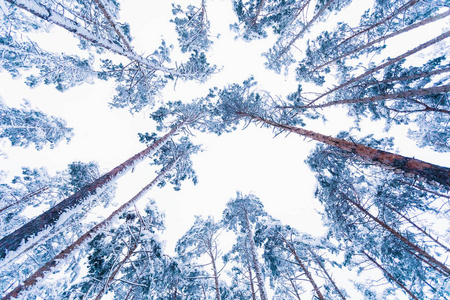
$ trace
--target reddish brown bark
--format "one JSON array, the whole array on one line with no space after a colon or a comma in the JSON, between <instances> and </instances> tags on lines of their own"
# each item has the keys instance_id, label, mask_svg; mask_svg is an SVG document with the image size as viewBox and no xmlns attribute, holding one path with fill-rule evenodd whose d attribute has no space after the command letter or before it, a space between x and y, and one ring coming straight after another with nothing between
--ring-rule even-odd
<instances>
[{"instance_id":1,"label":"reddish brown bark","mask_svg":"<svg viewBox=\"0 0 450 300\"><path fill-rule=\"evenodd\" d=\"M93 239L97 234L111 223L113 219L128 209L163 178L178 162L179 158L178 158L165 168L158 176L131 199L117 209L106 219L95 226L90 230L84 234L76 241L57 255L25 280L25 281L5 296L2 300L8 300L12 298L17 298L20 293L36 284L39 280L45 276L45 273L49 272L57 266L59 261L61 261L68 257L72 252Z\"/></svg>"},{"instance_id":2,"label":"reddish brown bark","mask_svg":"<svg viewBox=\"0 0 450 300\"><path fill-rule=\"evenodd\" d=\"M142 151L133 156L107 173L81 189L74 194L67 198L10 234L0 240L0 259L4 258L9 251L15 251L30 238L36 235L50 226L54 225L60 218L62 214L80 205L91 196L96 194L98 189L102 188L114 179L120 174L128 171L137 163L141 161L146 157L153 153L168 141L170 137L178 131L182 124L173 127L171 131Z\"/></svg>"},{"instance_id":3,"label":"reddish brown bark","mask_svg":"<svg viewBox=\"0 0 450 300\"><path fill-rule=\"evenodd\" d=\"M450 186L450 168L440 166L432 164L416 159L372 148L352 142L328 136L301 128L277 123L260 117L241 113L241 115L248 117L256 121L262 122L277 128L295 133L303 136L326 144L356 155L365 160L379 165L387 169L402 173L409 176L415 176L420 179L439 183L446 186Z\"/></svg>"},{"instance_id":4,"label":"reddish brown bark","mask_svg":"<svg viewBox=\"0 0 450 300\"><path fill-rule=\"evenodd\" d=\"M347 81L344 83L333 88L322 94L310 102L307 106L309 106L326 96L334 92L350 85L384 68L400 61L407 57L412 55L447 38L450 37L450 31L448 31L412 49L393 59L391 59L384 63L374 68L370 69L362 74L352 79Z\"/></svg>"}]
</instances>

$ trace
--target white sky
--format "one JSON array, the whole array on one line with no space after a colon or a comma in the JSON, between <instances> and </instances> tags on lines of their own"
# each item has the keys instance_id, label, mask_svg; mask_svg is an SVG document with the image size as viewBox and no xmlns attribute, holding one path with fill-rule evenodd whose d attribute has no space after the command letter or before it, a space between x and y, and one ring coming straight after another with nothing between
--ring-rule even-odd
<instances>
[{"instance_id":1,"label":"white sky","mask_svg":"<svg viewBox=\"0 0 450 300\"><path fill-rule=\"evenodd\" d=\"M175 242L193 223L195 214L212 215L218 220L227 202L235 195L237 190L247 193L252 192L262 200L268 213L302 231L316 235L324 233L319 213L321 206L312 196L316 185L314 176L303 162L315 144L295 135L273 137L272 131L251 126L245 130L219 136L196 133L194 140L204 145L205 151L193 156L194 166L200 181L195 188L191 183L183 184L181 192L175 192L169 187L151 190L147 196L155 199L160 209L165 211L167 229L163 237L167 242L167 253L172 253ZM137 132L154 132L154 124L148 119L149 109L132 116L127 110L109 109L108 104L114 93L114 83L96 80L94 85L85 84L62 93L51 87L43 85L31 90L23 83L23 79L13 80L3 71L0 75L0 94L7 105L18 106L23 99L29 99L31 104L48 114L64 118L74 130L75 136L69 144L61 144L53 150L47 148L41 151L9 147L6 142L2 144L9 157L0 161L0 169L10 171L10 175L19 174L21 166L37 167L46 166L51 173L63 169L72 161L97 161L106 172L145 147L138 141ZM273 43L272 39L248 43L234 39L227 26L237 18L232 13L231 1L221 0L208 0L208 16L211 22L211 32L213 36L220 32L220 38L214 40L213 48L208 54L208 58L224 69L205 84L201 85L179 81L175 91L170 84L161 95L161 101L186 100L206 95L209 88L215 86L221 87L229 83L240 83L251 75L255 76L260 88L281 95L295 91L297 86L292 75L288 78L264 69L264 59L259 55ZM177 44L173 24L169 23L171 6L170 1L149 1L127 0L122 4L121 19L131 24L132 44L139 53L151 53L158 46L163 34L168 43ZM148 160L141 163L133 173L129 173L119 180L116 201L121 204L127 201L156 176L148 166ZM442 165L450 166L450 156L415 148L414 144L404 138L406 128L400 128L398 137L401 141L401 154L411 156ZM56 29L49 34L43 34L39 46L55 51L74 51L77 41L62 30ZM326 124L308 122L308 129L332 135L351 126L351 122L342 111L335 110L333 115L326 115L330 121ZM444 23L440 23L433 34L423 32L415 33L414 39L401 40L401 45L411 41L416 45L438 34ZM344 17L347 22L351 16L359 16L365 8L370 6L371 1L364 1L367 7L362 6L360 0ZM370 123L371 133L374 128L380 136L381 126ZM334 27L335 18L330 18L326 26ZM104 209L97 209L94 214L104 215ZM393 46L393 52L403 50Z\"/></svg>"}]
</instances>

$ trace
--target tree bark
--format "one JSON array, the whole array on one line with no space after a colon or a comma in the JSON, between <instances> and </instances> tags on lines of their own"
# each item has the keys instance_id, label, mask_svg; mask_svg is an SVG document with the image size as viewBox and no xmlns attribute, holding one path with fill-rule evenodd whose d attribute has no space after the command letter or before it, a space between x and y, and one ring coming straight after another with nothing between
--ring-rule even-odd
<instances>
[{"instance_id":1,"label":"tree bark","mask_svg":"<svg viewBox=\"0 0 450 300\"><path fill-rule=\"evenodd\" d=\"M247 213L245 210L245 219L246 227L247 239L249 243L251 255L252 264L255 271L255 275L257 279L257 282L260 294L261 300L268 300L267 294L265 288L264 280L262 274L261 268L257 258L257 253L253 235L250 222L247 215Z\"/></svg>"},{"instance_id":2,"label":"tree bark","mask_svg":"<svg viewBox=\"0 0 450 300\"><path fill-rule=\"evenodd\" d=\"M342 193L342 197L357 208L367 216L393 235L400 240L409 247L426 259L431 263L438 267L440 272L441 273L446 276L450 276L450 268L449 268L439 261L437 260L425 251L416 245L411 242L410 240L394 229L386 224L386 223L380 220L369 212L361 205L346 195Z\"/></svg>"},{"instance_id":3,"label":"tree bark","mask_svg":"<svg viewBox=\"0 0 450 300\"><path fill-rule=\"evenodd\" d=\"M307 73L312 73L317 71L330 64L350 55L356 53L369 47L373 45L383 41L414 29L436 21L444 18L450 15L450 9L448 11L429 18L421 21L389 34L374 40L355 49L349 52L344 53L316 67L312 70ZM345 41L336 46L336 48L338 47L348 39L345 40ZM353 37L357 35L356 33Z\"/></svg>"},{"instance_id":4,"label":"tree bark","mask_svg":"<svg viewBox=\"0 0 450 300\"><path fill-rule=\"evenodd\" d=\"M158 176L131 199L116 210L106 219L95 226L90 230L84 234L76 241L64 250L62 251L33 274L26 279L23 283L18 286L12 291L5 296L2 300L8 300L15 297L17 298L20 293L36 284L38 280L44 277L46 273L51 271L57 266L59 261L62 261L68 257L72 252L81 247L90 241L102 230L110 225L113 221L117 217L128 209L141 198L154 186L177 164L181 157L179 157L166 167L163 171L158 174Z\"/></svg>"},{"instance_id":5,"label":"tree bark","mask_svg":"<svg viewBox=\"0 0 450 300\"><path fill-rule=\"evenodd\" d=\"M407 221L415 228L425 235L448 252L450 252L450 248L449 248L438 241L438 239L430 235L428 232L417 225L409 218L405 215L390 205L389 204L385 204L387 207L402 217Z\"/></svg>"},{"instance_id":6,"label":"tree bark","mask_svg":"<svg viewBox=\"0 0 450 300\"><path fill-rule=\"evenodd\" d=\"M35 191L28 194L23 197L15 202L12 203L0 209L0 213L1 213L9 208L27 200L44 192L49 189L49 186L44 186Z\"/></svg>"},{"instance_id":7,"label":"tree bark","mask_svg":"<svg viewBox=\"0 0 450 300\"><path fill-rule=\"evenodd\" d=\"M294 257L297 262L298 263L312 285L317 296L320 300L325 300L325 299L313 278L311 274L308 270L306 266L300 258L297 253L293 246L288 242L284 236L282 236L283 241L288 248L288 249Z\"/></svg>"},{"instance_id":8,"label":"tree bark","mask_svg":"<svg viewBox=\"0 0 450 300\"><path fill-rule=\"evenodd\" d=\"M412 298L415 300L419 300L415 295L398 280L391 274L379 264L376 260L371 257L363 250L360 252L362 253L374 264L385 274L392 280L402 289Z\"/></svg>"},{"instance_id":9,"label":"tree bark","mask_svg":"<svg viewBox=\"0 0 450 300\"><path fill-rule=\"evenodd\" d=\"M335 47L339 47L343 44L357 36L358 36L373 29L378 26L385 23L401 13L414 5L421 0L410 0L410 1L406 3L395 11L395 12L381 20L370 26L356 33L345 39Z\"/></svg>"},{"instance_id":10,"label":"tree bark","mask_svg":"<svg viewBox=\"0 0 450 300\"><path fill-rule=\"evenodd\" d=\"M444 93L448 93L450 90L450 85L441 85L443 86L438 86L413 90L408 90L394 93L361 98L345 99L333 101L321 104L300 106L297 107L293 106L287 108L309 109L318 108L323 108L338 105L365 103L376 102L386 100L394 100L400 98L404 99L410 97L420 97L435 94ZM423 103L418 102L418 104L426 107L422 111L432 111L450 114L450 110L439 109L430 107Z\"/></svg>"},{"instance_id":11,"label":"tree bark","mask_svg":"<svg viewBox=\"0 0 450 300\"><path fill-rule=\"evenodd\" d=\"M450 31L448 31L412 49L393 59L391 59L384 63L374 68L370 69L362 74L352 79L347 81L344 83L333 88L322 94L310 102L307 106L309 106L326 96L334 92L350 85L351 84L356 82L384 68L400 61L407 57L412 55L420 51L441 41L449 37L450 37Z\"/></svg>"},{"instance_id":12,"label":"tree bark","mask_svg":"<svg viewBox=\"0 0 450 300\"><path fill-rule=\"evenodd\" d=\"M137 240L129 250L126 255L108 278L105 284L96 297L95 300L100 300L112 281L113 281L115 277L122 267L125 262L133 255L138 245L138 244Z\"/></svg>"},{"instance_id":13,"label":"tree bark","mask_svg":"<svg viewBox=\"0 0 450 300\"><path fill-rule=\"evenodd\" d=\"M330 0L325 4L324 4L314 17L307 23L295 37L291 39L287 46L283 47L283 48L277 56L276 60L277 59L281 58L297 40L302 37L305 33L312 25L331 5L335 0Z\"/></svg>"},{"instance_id":14,"label":"tree bark","mask_svg":"<svg viewBox=\"0 0 450 300\"><path fill-rule=\"evenodd\" d=\"M96 194L98 190L104 187L119 175L124 173L131 169L136 164L148 156L155 152L168 141L170 137L176 133L184 123L182 123L172 128L172 130L145 149L127 160L112 170L81 189L42 214L21 227L9 235L0 240L0 259L5 258L8 252L17 250L20 246L24 244L32 237L38 234L50 226L54 225L64 213L80 205L91 196Z\"/></svg>"},{"instance_id":15,"label":"tree bark","mask_svg":"<svg viewBox=\"0 0 450 300\"><path fill-rule=\"evenodd\" d=\"M318 133L301 128L277 123L270 120L244 113L240 113L241 115L277 128L295 133L312 139L354 154L367 161L380 165L389 170L409 176L414 176L420 179L438 183L450 187L450 168L440 166L432 164L413 158L411 158L385 151L379 150L362 145Z\"/></svg>"},{"instance_id":16,"label":"tree bark","mask_svg":"<svg viewBox=\"0 0 450 300\"><path fill-rule=\"evenodd\" d=\"M133 53L135 55L136 55L128 40L124 35L122 31L118 25L114 22L113 18L104 5L101 0L93 0L104 16L106 18L108 22L115 32L117 34L124 44L128 52Z\"/></svg>"},{"instance_id":17,"label":"tree bark","mask_svg":"<svg viewBox=\"0 0 450 300\"><path fill-rule=\"evenodd\" d=\"M96 36L87 30L77 22L64 16L42 4L37 3L32 3L27 0L5 0L9 3L27 11L34 15L60 27L78 36L99 46L109 50L117 54L127 57L132 61L136 61L145 65L150 68L168 73L175 76L184 76L180 72L158 65L115 44L111 41L100 38Z\"/></svg>"},{"instance_id":18,"label":"tree bark","mask_svg":"<svg viewBox=\"0 0 450 300\"><path fill-rule=\"evenodd\" d=\"M316 262L322 270L325 275L341 298L342 300L346 300L346 299L328 272L325 267L320 260L320 259L316 253L310 248L308 248L309 251L313 256Z\"/></svg>"},{"instance_id":19,"label":"tree bark","mask_svg":"<svg viewBox=\"0 0 450 300\"><path fill-rule=\"evenodd\" d=\"M221 300L220 293L220 288L219 283L218 274L216 266L215 259L212 257L211 261L212 263L213 272L214 276L215 287L216 295L216 300Z\"/></svg>"}]
</instances>

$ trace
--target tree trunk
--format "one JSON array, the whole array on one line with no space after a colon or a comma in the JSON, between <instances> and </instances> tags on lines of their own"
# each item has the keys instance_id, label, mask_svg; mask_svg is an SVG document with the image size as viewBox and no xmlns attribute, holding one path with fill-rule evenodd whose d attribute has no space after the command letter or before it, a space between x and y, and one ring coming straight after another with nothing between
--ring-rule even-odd
<instances>
[{"instance_id":1,"label":"tree trunk","mask_svg":"<svg viewBox=\"0 0 450 300\"><path fill-rule=\"evenodd\" d=\"M250 259L248 253L248 249L246 245L247 262L248 269L249 275L250 286L251 288L252 300L257 300L256 297L256 293L254 288L253 277L251 268L251 264Z\"/></svg>"},{"instance_id":2,"label":"tree trunk","mask_svg":"<svg viewBox=\"0 0 450 300\"><path fill-rule=\"evenodd\" d=\"M216 300L221 300L220 291L219 281L218 274L216 267L216 265L214 257L212 255L212 259L211 259L213 271L214 277L215 286L216 296Z\"/></svg>"},{"instance_id":3,"label":"tree trunk","mask_svg":"<svg viewBox=\"0 0 450 300\"><path fill-rule=\"evenodd\" d=\"M362 253L374 264L385 274L392 280L402 289L412 298L415 300L419 300L415 295L398 280L385 269L374 259L367 254L363 249L361 252Z\"/></svg>"},{"instance_id":4,"label":"tree trunk","mask_svg":"<svg viewBox=\"0 0 450 300\"><path fill-rule=\"evenodd\" d=\"M384 68L400 61L420 51L441 41L449 37L450 37L450 30L412 49L393 59L391 59L384 63L374 68L370 69L362 74L350 80L349 80L342 84L333 88L322 94L310 102L307 106L309 106L316 102L320 99L330 94L362 79Z\"/></svg>"},{"instance_id":5,"label":"tree trunk","mask_svg":"<svg viewBox=\"0 0 450 300\"><path fill-rule=\"evenodd\" d=\"M364 207L346 195L342 193L342 197L357 208L367 216L393 235L424 258L425 258L431 263L438 267L440 272L441 273L446 276L450 276L450 269L442 263L437 260L422 249L416 245L412 243L409 239L405 237L394 229L386 224L386 223L380 220L367 211Z\"/></svg>"},{"instance_id":6,"label":"tree trunk","mask_svg":"<svg viewBox=\"0 0 450 300\"><path fill-rule=\"evenodd\" d=\"M44 192L50 188L49 186L44 186L35 191L28 194L23 197L15 202L12 203L0 209L0 213L1 213L9 208L27 200Z\"/></svg>"},{"instance_id":7,"label":"tree trunk","mask_svg":"<svg viewBox=\"0 0 450 300\"><path fill-rule=\"evenodd\" d=\"M350 55L356 53L369 47L373 45L383 41L414 29L428 24L444 18L450 15L450 9L448 11L429 18L416 23L399 30L387 35L381 37L359 47L349 52L342 54L337 57L330 60L316 67L311 71L307 73L312 73L317 71L330 64ZM336 48L338 47L348 39L345 40L345 41L336 46Z\"/></svg>"},{"instance_id":8,"label":"tree trunk","mask_svg":"<svg viewBox=\"0 0 450 300\"><path fill-rule=\"evenodd\" d=\"M410 0L410 1L406 3L395 11L395 12L381 20L372 25L356 33L345 39L335 47L339 47L343 44L352 39L362 34L371 30L380 25L385 23L401 13L414 5L421 0Z\"/></svg>"},{"instance_id":9,"label":"tree trunk","mask_svg":"<svg viewBox=\"0 0 450 300\"><path fill-rule=\"evenodd\" d=\"M145 65L150 68L168 73L175 76L184 76L180 72L155 64L149 60L133 53L117 45L111 41L98 37L87 30L75 20L70 19L47 7L41 4L27 0L5 0L9 3L27 11L34 15L60 27L78 36L99 46L109 50L117 54L127 57L132 61L136 61Z\"/></svg>"},{"instance_id":10,"label":"tree trunk","mask_svg":"<svg viewBox=\"0 0 450 300\"><path fill-rule=\"evenodd\" d=\"M265 288L264 280L262 274L261 268L257 257L257 253L253 235L250 222L247 215L247 212L245 212L245 218L246 228L247 238L249 243L251 255L252 264L255 271L255 274L260 294L261 300L268 300L267 294Z\"/></svg>"},{"instance_id":11,"label":"tree trunk","mask_svg":"<svg viewBox=\"0 0 450 300\"><path fill-rule=\"evenodd\" d=\"M115 277L125 263L134 253L138 245L138 241L137 240L129 250L123 260L121 261L108 278L104 286L97 295L95 299L96 300L100 300L112 281L113 281Z\"/></svg>"},{"instance_id":12,"label":"tree trunk","mask_svg":"<svg viewBox=\"0 0 450 300\"><path fill-rule=\"evenodd\" d=\"M326 300L325 299L313 278L311 274L308 270L306 266L300 258L297 253L293 246L288 242L284 236L282 236L282 238L285 244L288 248L288 249L294 257L297 262L298 263L312 285L316 294L319 299L324 300Z\"/></svg>"},{"instance_id":13,"label":"tree trunk","mask_svg":"<svg viewBox=\"0 0 450 300\"><path fill-rule=\"evenodd\" d=\"M121 175L131 169L138 163L148 156L155 152L168 141L171 136L180 129L183 123L172 128L172 130L145 149L127 160L112 170L81 189L42 214L21 227L9 235L0 240L0 259L5 258L8 252L17 250L19 247L24 246L27 240L43 231L47 228L56 224L63 214L80 205L88 198L96 194L98 190L103 188L118 176Z\"/></svg>"},{"instance_id":14,"label":"tree trunk","mask_svg":"<svg viewBox=\"0 0 450 300\"><path fill-rule=\"evenodd\" d=\"M289 282L290 282L295 294L296 298L299 300L301 300L300 295L297 288L294 283L292 279L293 278L289 278Z\"/></svg>"},{"instance_id":15,"label":"tree trunk","mask_svg":"<svg viewBox=\"0 0 450 300\"><path fill-rule=\"evenodd\" d=\"M328 272L325 267L320 260L320 259L316 253L309 247L308 248L309 252L312 254L316 262L322 270L325 275L341 298L342 300L346 300L346 299Z\"/></svg>"},{"instance_id":16,"label":"tree trunk","mask_svg":"<svg viewBox=\"0 0 450 300\"><path fill-rule=\"evenodd\" d=\"M287 46L283 47L283 48L277 56L276 60L277 59L281 58L290 48L298 39L302 37L305 33L312 25L331 5L335 0L330 0L325 4L324 4L314 17L307 23L295 37L291 39Z\"/></svg>"},{"instance_id":17,"label":"tree trunk","mask_svg":"<svg viewBox=\"0 0 450 300\"><path fill-rule=\"evenodd\" d=\"M404 99L409 97L420 96L418 97L441 93L446 93L450 91L450 85L441 85L443 86L438 86L413 90L409 90L388 94L374 96L361 98L347 99L338 100L325 103L321 104L300 106L291 108L307 109L312 108L323 108L338 105L350 104L363 103L376 102L386 100L394 100L400 98ZM425 107L422 111L432 111L450 114L450 110L439 109L430 107L423 103L417 101L418 104Z\"/></svg>"},{"instance_id":18,"label":"tree trunk","mask_svg":"<svg viewBox=\"0 0 450 300\"><path fill-rule=\"evenodd\" d=\"M450 168L440 166L428 163L423 161L376 149L344 140L328 136L301 128L277 123L257 116L241 113L241 115L246 116L256 121L262 122L277 128L295 133L312 139L354 154L365 160L382 166L397 173L402 173L408 176L414 176L420 179L438 183L450 187Z\"/></svg>"},{"instance_id":19,"label":"tree trunk","mask_svg":"<svg viewBox=\"0 0 450 300\"><path fill-rule=\"evenodd\" d=\"M136 55L128 40L124 35L122 31L118 25L114 22L113 18L108 11L104 5L101 0L93 0L104 16L107 20L110 25L123 43L128 51L133 54Z\"/></svg>"},{"instance_id":20,"label":"tree trunk","mask_svg":"<svg viewBox=\"0 0 450 300\"><path fill-rule=\"evenodd\" d=\"M8 300L15 297L17 298L20 293L36 284L38 280L44 277L46 273L51 271L57 266L59 261L62 261L67 258L70 254L90 241L101 231L108 227L113 221L117 217L128 209L142 197L168 173L178 162L181 158L177 158L169 165L150 183L131 199L116 210L107 218L103 221L84 234L76 241L57 255L24 281L24 283L18 286L12 291L5 296L2 300Z\"/></svg>"},{"instance_id":21,"label":"tree trunk","mask_svg":"<svg viewBox=\"0 0 450 300\"><path fill-rule=\"evenodd\" d=\"M385 204L387 207L402 217L407 221L415 228L425 235L448 252L450 252L450 248L449 248L438 241L438 239L430 235L428 232L417 225L409 218L396 209L390 205L389 204Z\"/></svg>"},{"instance_id":22,"label":"tree trunk","mask_svg":"<svg viewBox=\"0 0 450 300\"><path fill-rule=\"evenodd\" d=\"M252 26L255 26L258 18L265 3L265 0L260 0L260 2L255 13L255 15L252 19L251 22Z\"/></svg>"}]
</instances>

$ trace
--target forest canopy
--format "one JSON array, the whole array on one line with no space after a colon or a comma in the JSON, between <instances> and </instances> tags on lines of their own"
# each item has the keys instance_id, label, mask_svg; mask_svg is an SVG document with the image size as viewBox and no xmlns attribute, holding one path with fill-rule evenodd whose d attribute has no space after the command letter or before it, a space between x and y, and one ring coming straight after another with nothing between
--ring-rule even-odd
<instances>
[{"instance_id":1,"label":"forest canopy","mask_svg":"<svg viewBox=\"0 0 450 300\"><path fill-rule=\"evenodd\" d=\"M0 78L2 85L0 104L0 296L4 299L323 299L450 299L450 238L449 234L450 188L450 6L447 0L375 0L371 1L331 0L201 0L182 2L95 0L0 0Z\"/></svg>"}]
</instances>

